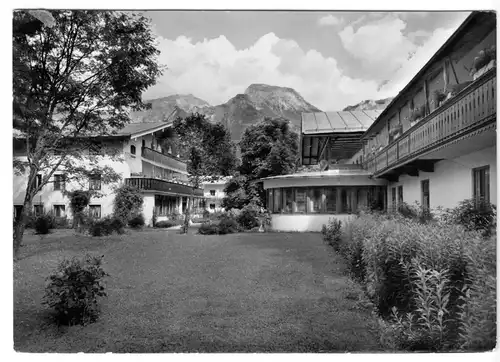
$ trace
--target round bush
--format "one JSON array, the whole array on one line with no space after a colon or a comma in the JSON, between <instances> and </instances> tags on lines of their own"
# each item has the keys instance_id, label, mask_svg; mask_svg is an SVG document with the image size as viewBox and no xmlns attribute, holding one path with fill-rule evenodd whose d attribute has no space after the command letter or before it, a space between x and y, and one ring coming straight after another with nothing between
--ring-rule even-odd
<instances>
[{"instance_id":1,"label":"round bush","mask_svg":"<svg viewBox=\"0 0 500 362\"><path fill-rule=\"evenodd\" d=\"M142 228L145 224L145 220L143 215L142 214L138 214L133 216L132 217L128 222L128 224L131 228L135 229L138 229Z\"/></svg>"},{"instance_id":2,"label":"round bush","mask_svg":"<svg viewBox=\"0 0 500 362\"><path fill-rule=\"evenodd\" d=\"M54 222L53 218L49 215L40 215L35 219L34 226L36 234L42 234L40 235L49 234L51 229L54 228Z\"/></svg>"}]
</instances>

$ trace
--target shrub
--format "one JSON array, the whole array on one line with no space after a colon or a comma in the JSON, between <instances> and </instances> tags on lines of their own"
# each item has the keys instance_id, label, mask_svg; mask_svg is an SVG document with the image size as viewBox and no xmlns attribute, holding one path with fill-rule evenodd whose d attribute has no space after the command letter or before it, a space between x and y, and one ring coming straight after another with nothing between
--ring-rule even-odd
<instances>
[{"instance_id":1,"label":"shrub","mask_svg":"<svg viewBox=\"0 0 500 362\"><path fill-rule=\"evenodd\" d=\"M158 228L168 228L179 225L180 224L178 221L166 220L164 221L160 221L156 223L155 227Z\"/></svg>"},{"instance_id":2,"label":"shrub","mask_svg":"<svg viewBox=\"0 0 500 362\"><path fill-rule=\"evenodd\" d=\"M430 351L458 349L471 350L494 348L497 325L491 321L496 321L495 297L496 293L496 238L485 238L479 233L454 224L438 222L421 224L421 218L407 218L400 215L385 215L373 213L361 213L359 217L352 220L344 227L344 235L338 245L339 252L348 260L349 267L365 285L367 293L379 312L388 321L382 323L384 332L398 348ZM326 225L323 232L328 233Z\"/></svg>"},{"instance_id":3,"label":"shrub","mask_svg":"<svg viewBox=\"0 0 500 362\"><path fill-rule=\"evenodd\" d=\"M142 210L143 204L143 198L142 194L140 190L134 187L127 185L122 185L115 191L116 195L114 199L113 212L114 216L120 219L126 223L131 219L136 217Z\"/></svg>"},{"instance_id":4,"label":"shrub","mask_svg":"<svg viewBox=\"0 0 500 362\"><path fill-rule=\"evenodd\" d=\"M198 231L199 234L206 235L212 235L219 234L219 230L217 225L213 223L205 223L201 225Z\"/></svg>"},{"instance_id":5,"label":"shrub","mask_svg":"<svg viewBox=\"0 0 500 362\"><path fill-rule=\"evenodd\" d=\"M260 208L255 205L250 204L245 206L240 213L236 218L236 220L240 227L244 230L250 230L256 227L260 227L260 222L258 216Z\"/></svg>"},{"instance_id":6,"label":"shrub","mask_svg":"<svg viewBox=\"0 0 500 362\"><path fill-rule=\"evenodd\" d=\"M202 215L204 220L205 219L209 219L210 217L210 212L206 209L204 209Z\"/></svg>"},{"instance_id":7,"label":"shrub","mask_svg":"<svg viewBox=\"0 0 500 362\"><path fill-rule=\"evenodd\" d=\"M88 227L88 231L90 235L95 237L111 235L114 231L119 234L123 234L125 225L122 219L117 217L106 216L106 217L99 219L89 219L87 227Z\"/></svg>"},{"instance_id":8,"label":"shrub","mask_svg":"<svg viewBox=\"0 0 500 362\"><path fill-rule=\"evenodd\" d=\"M37 216L34 221L34 226L36 234L42 235L49 234L51 229L55 228L55 221L51 214L43 214L38 216Z\"/></svg>"},{"instance_id":9,"label":"shrub","mask_svg":"<svg viewBox=\"0 0 500 362\"><path fill-rule=\"evenodd\" d=\"M76 231L81 231L86 224L86 219L84 209L89 205L91 197L91 192L82 190L77 190L70 192L66 192L66 194L70 200L70 208L72 212L73 216L73 226L78 230Z\"/></svg>"},{"instance_id":10,"label":"shrub","mask_svg":"<svg viewBox=\"0 0 500 362\"><path fill-rule=\"evenodd\" d=\"M47 279L47 283L43 303L49 307L54 309L56 319L59 323L72 325L75 324L86 324L94 321L98 318L99 312L99 298L106 296L103 283L103 278L108 275L102 268L102 256L98 257L87 255L81 260L76 258L62 261L54 272Z\"/></svg>"},{"instance_id":11,"label":"shrub","mask_svg":"<svg viewBox=\"0 0 500 362\"><path fill-rule=\"evenodd\" d=\"M239 226L236 220L231 218L222 218L219 223L218 226L218 233L222 235L223 234L228 234L235 233L239 231Z\"/></svg>"},{"instance_id":12,"label":"shrub","mask_svg":"<svg viewBox=\"0 0 500 362\"><path fill-rule=\"evenodd\" d=\"M129 219L128 224L131 228L136 229L141 229L145 224L145 219L143 215L141 214L136 214Z\"/></svg>"},{"instance_id":13,"label":"shrub","mask_svg":"<svg viewBox=\"0 0 500 362\"><path fill-rule=\"evenodd\" d=\"M334 218L330 218L328 224L322 226L322 232L324 240L330 245L337 251L339 251L340 247L339 243L341 239L342 232L341 231L342 222Z\"/></svg>"},{"instance_id":14,"label":"shrub","mask_svg":"<svg viewBox=\"0 0 500 362\"><path fill-rule=\"evenodd\" d=\"M461 201L455 209L448 210L444 213L443 218L445 221L455 223L461 225L470 231L474 230L483 233L484 236L488 237L496 227L496 206L483 200L477 201L473 199L469 199Z\"/></svg>"}]
</instances>

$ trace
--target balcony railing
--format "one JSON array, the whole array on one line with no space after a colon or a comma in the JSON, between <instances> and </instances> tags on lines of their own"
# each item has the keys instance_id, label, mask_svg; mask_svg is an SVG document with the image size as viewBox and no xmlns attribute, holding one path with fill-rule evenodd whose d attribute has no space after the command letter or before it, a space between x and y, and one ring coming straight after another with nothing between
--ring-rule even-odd
<instances>
[{"instance_id":1,"label":"balcony railing","mask_svg":"<svg viewBox=\"0 0 500 362\"><path fill-rule=\"evenodd\" d=\"M187 172L187 168L186 163L181 161L175 157L171 155L162 153L146 147L142 147L142 157L147 160L149 160L164 166L168 168L174 169L183 172Z\"/></svg>"},{"instance_id":2,"label":"balcony railing","mask_svg":"<svg viewBox=\"0 0 500 362\"><path fill-rule=\"evenodd\" d=\"M179 184L158 179L150 178L125 178L125 184L146 191L152 191L165 192L173 194L181 194L185 196L191 195L192 191L192 187L188 185ZM194 196L203 197L203 189L198 188L194 190Z\"/></svg>"},{"instance_id":3,"label":"balcony railing","mask_svg":"<svg viewBox=\"0 0 500 362\"><path fill-rule=\"evenodd\" d=\"M405 162L461 136L480 128L485 125L496 121L496 70L492 70L473 83L442 106L428 115L379 152L365 161L364 166L367 170L375 174L383 172Z\"/></svg>"}]
</instances>

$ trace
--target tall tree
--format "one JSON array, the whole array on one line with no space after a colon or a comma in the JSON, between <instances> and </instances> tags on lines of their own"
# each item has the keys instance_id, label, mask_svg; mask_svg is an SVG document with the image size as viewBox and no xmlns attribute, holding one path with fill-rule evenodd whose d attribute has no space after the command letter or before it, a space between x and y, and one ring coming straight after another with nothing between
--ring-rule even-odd
<instances>
[{"instance_id":1,"label":"tall tree","mask_svg":"<svg viewBox=\"0 0 500 362\"><path fill-rule=\"evenodd\" d=\"M51 19L48 24L24 11L16 11L13 20L13 99L14 114L13 127L26 146L26 157L14 159L14 172L27 175L28 179L20 221L16 224L14 248L16 256L22 240L26 219L26 214L31 208L33 198L50 179L56 170L63 170L69 176L79 177L97 173L104 175L104 182L116 180L112 169L101 167L95 157L82 151L96 145L96 137L109 135L130 121L129 114L131 110L139 110L146 107L141 98L142 92L154 84L162 71L156 60L159 54L148 19L140 15L122 12L100 11L50 11ZM41 182L35 182L38 172L43 174ZM83 161L90 158L90 165Z\"/></svg>"},{"instance_id":2,"label":"tall tree","mask_svg":"<svg viewBox=\"0 0 500 362\"><path fill-rule=\"evenodd\" d=\"M194 198L194 190L200 187L202 181L213 181L220 177L232 175L236 166L236 158L233 152L234 145L231 140L228 130L220 123L212 124L202 115L197 113L184 118L178 117L173 124L173 128L178 137L178 141L180 148L187 159L187 169L192 187L192 194L189 200L185 214L184 232L187 233L189 224L191 208Z\"/></svg>"},{"instance_id":3,"label":"tall tree","mask_svg":"<svg viewBox=\"0 0 500 362\"><path fill-rule=\"evenodd\" d=\"M299 153L299 137L290 127L288 120L281 118L267 118L247 128L244 133L240 142L241 156L240 176L226 185L226 196L223 202L226 208L236 207L250 203L255 203L260 206L264 206L264 191L261 184L254 181L267 177L291 173L296 170Z\"/></svg>"},{"instance_id":4,"label":"tall tree","mask_svg":"<svg viewBox=\"0 0 500 362\"><path fill-rule=\"evenodd\" d=\"M251 180L290 173L295 170L297 163L299 145L298 136L290 127L288 120L281 118L267 118L260 122L247 128L243 134L240 144L242 163L240 169L241 174L245 175Z\"/></svg>"}]
</instances>

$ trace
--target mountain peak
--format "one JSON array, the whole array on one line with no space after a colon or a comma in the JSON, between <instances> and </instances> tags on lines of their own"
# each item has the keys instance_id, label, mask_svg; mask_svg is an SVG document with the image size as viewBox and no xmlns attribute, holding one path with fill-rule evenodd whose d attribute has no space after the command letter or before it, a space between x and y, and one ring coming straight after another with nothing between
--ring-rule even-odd
<instances>
[{"instance_id":1,"label":"mountain peak","mask_svg":"<svg viewBox=\"0 0 500 362\"><path fill-rule=\"evenodd\" d=\"M388 104L392 101L393 97L377 100L366 100L362 101L357 104L350 106L345 107L342 111L350 111L371 110L381 110L385 109Z\"/></svg>"}]
</instances>

